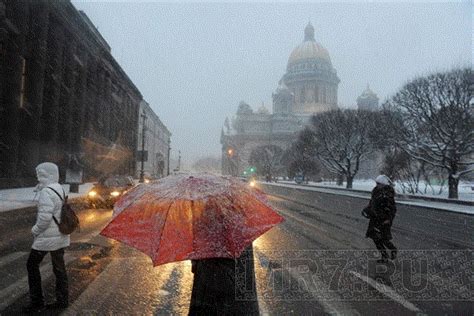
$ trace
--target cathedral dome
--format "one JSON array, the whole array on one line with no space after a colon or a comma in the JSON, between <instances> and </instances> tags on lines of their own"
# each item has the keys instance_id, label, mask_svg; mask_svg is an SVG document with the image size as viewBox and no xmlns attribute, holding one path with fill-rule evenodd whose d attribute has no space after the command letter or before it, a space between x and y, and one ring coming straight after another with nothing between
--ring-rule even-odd
<instances>
[{"instance_id":1,"label":"cathedral dome","mask_svg":"<svg viewBox=\"0 0 474 316\"><path fill-rule=\"evenodd\" d=\"M292 51L288 60L288 64L287 68L291 68L292 65L302 62L319 60L331 64L329 53L321 44L315 41L314 34L314 28L309 22L304 31L305 34L304 41Z\"/></svg>"}]
</instances>

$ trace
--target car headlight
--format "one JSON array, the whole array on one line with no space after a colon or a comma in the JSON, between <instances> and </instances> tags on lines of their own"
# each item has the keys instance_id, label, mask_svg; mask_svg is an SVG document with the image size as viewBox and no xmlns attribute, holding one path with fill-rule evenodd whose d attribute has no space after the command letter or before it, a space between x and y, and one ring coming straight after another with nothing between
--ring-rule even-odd
<instances>
[{"instance_id":1,"label":"car headlight","mask_svg":"<svg viewBox=\"0 0 474 316\"><path fill-rule=\"evenodd\" d=\"M150 183L150 180L149 179L145 179L144 182L146 183Z\"/></svg>"},{"instance_id":2,"label":"car headlight","mask_svg":"<svg viewBox=\"0 0 474 316\"><path fill-rule=\"evenodd\" d=\"M111 192L111 196L116 197L120 195L120 192L116 191L112 191L114 192Z\"/></svg>"},{"instance_id":3,"label":"car headlight","mask_svg":"<svg viewBox=\"0 0 474 316\"><path fill-rule=\"evenodd\" d=\"M89 197L95 197L97 194L97 192L95 191L90 191L88 194Z\"/></svg>"},{"instance_id":4,"label":"car headlight","mask_svg":"<svg viewBox=\"0 0 474 316\"><path fill-rule=\"evenodd\" d=\"M249 182L249 186L251 187L255 187L256 183L253 179L252 181Z\"/></svg>"}]
</instances>

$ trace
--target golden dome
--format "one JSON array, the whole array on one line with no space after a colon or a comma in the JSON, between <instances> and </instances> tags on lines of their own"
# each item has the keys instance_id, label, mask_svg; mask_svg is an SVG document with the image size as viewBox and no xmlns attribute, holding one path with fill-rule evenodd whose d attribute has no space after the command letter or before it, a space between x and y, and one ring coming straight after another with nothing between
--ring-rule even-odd
<instances>
[{"instance_id":1,"label":"golden dome","mask_svg":"<svg viewBox=\"0 0 474 316\"><path fill-rule=\"evenodd\" d=\"M302 44L296 47L291 53L288 62L288 66L297 62L310 59L322 59L327 61L331 64L329 53L322 45L315 41L314 36L314 28L309 22L305 29L305 38Z\"/></svg>"}]
</instances>

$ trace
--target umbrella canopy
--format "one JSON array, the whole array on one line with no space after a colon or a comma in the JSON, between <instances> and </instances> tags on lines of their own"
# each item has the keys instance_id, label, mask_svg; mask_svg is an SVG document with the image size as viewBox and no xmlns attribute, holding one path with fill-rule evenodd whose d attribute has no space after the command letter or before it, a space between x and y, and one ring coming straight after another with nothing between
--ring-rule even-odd
<instances>
[{"instance_id":1,"label":"umbrella canopy","mask_svg":"<svg viewBox=\"0 0 474 316\"><path fill-rule=\"evenodd\" d=\"M264 194L235 178L203 174L194 176L184 175L170 176L145 185L140 185L126 193L116 204L112 221L101 231L102 235L122 242L138 249L151 257L154 265L190 259L219 258L237 258L252 241L283 220L267 203Z\"/></svg>"}]
</instances>

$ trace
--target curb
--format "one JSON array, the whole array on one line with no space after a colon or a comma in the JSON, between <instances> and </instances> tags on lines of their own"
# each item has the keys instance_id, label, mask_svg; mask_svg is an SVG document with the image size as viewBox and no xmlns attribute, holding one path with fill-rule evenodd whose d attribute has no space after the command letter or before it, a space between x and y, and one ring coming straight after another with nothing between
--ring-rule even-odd
<instances>
[{"instance_id":1,"label":"curb","mask_svg":"<svg viewBox=\"0 0 474 316\"><path fill-rule=\"evenodd\" d=\"M455 210L449 210L434 206L424 205L415 205L405 204L403 205L410 206L425 209L433 211L454 213L456 214L468 216L474 216L474 214L464 212ZM295 187L298 185L278 186L273 185L275 184L262 182L261 185L266 186L282 187L291 190L301 190L311 192L311 190L305 188L301 188ZM366 191L358 190L351 190L355 193L360 193L360 192L368 194L365 196L348 196L352 198L368 200L370 199L370 192ZM343 191L350 191L341 188L338 190L334 190L337 192L328 192L312 191L314 192L318 192L326 194L338 195L342 195L342 190ZM416 200L412 200L408 199L397 200L398 196L395 201L402 204L405 203L416 202ZM286 196L282 196L277 194L266 192L266 194L277 196L281 197L285 199L300 203L300 202L290 199ZM308 185L304 185L308 188L328 189L324 187L314 186ZM340 193L336 191L340 191Z\"/></svg>"},{"instance_id":2,"label":"curb","mask_svg":"<svg viewBox=\"0 0 474 316\"><path fill-rule=\"evenodd\" d=\"M33 205L29 206L24 206L26 207L17 208L1 211L0 213L7 213L13 211L19 211L19 212L28 210L34 208L32 209L36 209L37 207L37 205ZM67 200L69 204L74 204L82 202L80 201L86 196L81 196L83 197L75 197Z\"/></svg>"},{"instance_id":3,"label":"curb","mask_svg":"<svg viewBox=\"0 0 474 316\"><path fill-rule=\"evenodd\" d=\"M458 200L449 199L445 198L441 198L426 196L421 196L406 194L397 193L396 196L401 198L415 200L423 200L451 204L465 205L470 206L474 206L474 201ZM294 186L302 186L318 188L325 189L331 189L349 192L364 193L371 195L371 191L368 191L356 189L351 189L336 187L332 187L316 185L301 184L285 183L280 183L285 185ZM276 182L277 184L280 182Z\"/></svg>"}]
</instances>

